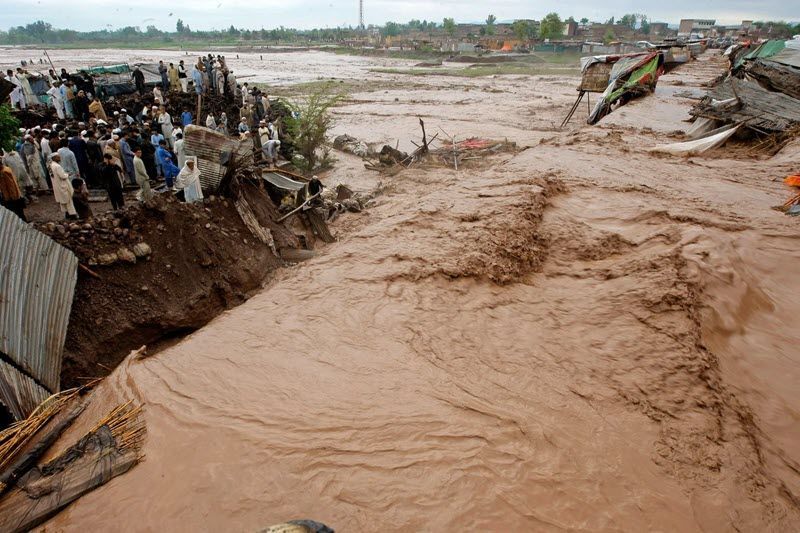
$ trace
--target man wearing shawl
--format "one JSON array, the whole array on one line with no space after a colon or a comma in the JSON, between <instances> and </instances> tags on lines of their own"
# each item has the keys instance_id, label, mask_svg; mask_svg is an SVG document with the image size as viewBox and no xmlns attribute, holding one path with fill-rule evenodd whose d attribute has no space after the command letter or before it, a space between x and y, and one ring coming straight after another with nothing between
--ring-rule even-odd
<instances>
[{"instance_id":1,"label":"man wearing shawl","mask_svg":"<svg viewBox=\"0 0 800 533\"><path fill-rule=\"evenodd\" d=\"M186 158L186 162L184 166L181 170L176 179L176 185L178 189L182 189L184 192L185 202L190 203L203 200L200 179L200 171L197 165L196 156L190 156Z\"/></svg>"}]
</instances>

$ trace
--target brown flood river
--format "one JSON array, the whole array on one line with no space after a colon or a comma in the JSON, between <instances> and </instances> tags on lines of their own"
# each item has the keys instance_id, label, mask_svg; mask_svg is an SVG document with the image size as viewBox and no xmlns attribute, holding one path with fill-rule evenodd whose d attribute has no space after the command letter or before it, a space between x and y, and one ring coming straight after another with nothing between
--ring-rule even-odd
<instances>
[{"instance_id":1,"label":"brown flood river","mask_svg":"<svg viewBox=\"0 0 800 533\"><path fill-rule=\"evenodd\" d=\"M385 189L374 208L352 218L338 241L309 262L285 269L260 293L172 347L141 361L126 360L99 388L85 420L93 420L119 400L134 398L144 405L148 432L143 463L74 503L46 526L47 531L251 531L293 518L313 518L341 531L794 531L800 529L800 337L795 321L800 314L797 221L769 208L783 202L790 192L771 179L796 171L797 145L770 160L654 157L643 149L669 140L668 133L680 128L691 101L675 96L675 89L694 90L721 70L721 62L710 55L663 78L658 93L615 112L598 127L581 126L581 115L563 133L554 129L575 96L574 79L554 77L461 78L384 76L387 87L355 94L337 112L337 132L349 131L371 142L418 139L416 116L462 138L472 135L513 140L524 150L473 163L470 168L418 167L382 178L345 153L327 180L369 189L381 178ZM297 70L321 55L288 54ZM345 70L372 60L334 58Z\"/></svg>"}]
</instances>

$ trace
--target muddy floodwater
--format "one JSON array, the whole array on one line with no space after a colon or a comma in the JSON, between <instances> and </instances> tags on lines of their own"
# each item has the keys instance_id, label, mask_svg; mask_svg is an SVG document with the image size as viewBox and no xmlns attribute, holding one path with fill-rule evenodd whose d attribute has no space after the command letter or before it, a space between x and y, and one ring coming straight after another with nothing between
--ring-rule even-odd
<instances>
[{"instance_id":1,"label":"muddy floodwater","mask_svg":"<svg viewBox=\"0 0 800 533\"><path fill-rule=\"evenodd\" d=\"M142 402L148 431L144 462L75 502L45 526L47 531L251 531L293 518L313 518L341 531L800 531L800 285L798 220L771 209L790 196L777 179L797 170L800 145L790 145L775 157L740 157L723 151L706 157L679 158L650 155L646 148L676 139L701 84L721 73L725 63L712 52L662 78L656 93L617 110L595 127L585 126L585 105L564 131L557 128L576 95L574 78L551 76L456 77L384 75L336 108L336 132L407 149L419 138L419 116L430 131L515 141L519 150L476 161L458 170L431 163L386 176L364 169L362 161L344 153L324 180L330 187L343 180L361 191L382 187L375 206L332 227L340 238L310 261L282 270L261 293L164 351L143 360L127 360L99 386L83 423L87 425L123 399ZM312 53L281 54L280 71L264 73L252 57L236 69L267 79L302 81L320 75L363 76L373 60ZM158 58L153 52L132 52L136 59Z\"/></svg>"},{"instance_id":2,"label":"muddy floodwater","mask_svg":"<svg viewBox=\"0 0 800 533\"><path fill-rule=\"evenodd\" d=\"M155 64L162 59L167 65L171 62L177 64L182 59L188 67L194 65L200 56L208 53L225 56L227 65L242 82L282 85L333 79L351 80L364 78L371 68L408 66L414 63L406 60L352 56L319 51L275 52L235 52L229 49L210 49L204 52L194 51L158 50L123 50L107 48L103 49L61 50L48 50L49 58L58 70L65 67L69 72L90 66L129 63ZM0 48L0 65L3 69L20 67L20 60L34 61L27 69L46 73L52 67L44 50L32 48Z\"/></svg>"}]
</instances>

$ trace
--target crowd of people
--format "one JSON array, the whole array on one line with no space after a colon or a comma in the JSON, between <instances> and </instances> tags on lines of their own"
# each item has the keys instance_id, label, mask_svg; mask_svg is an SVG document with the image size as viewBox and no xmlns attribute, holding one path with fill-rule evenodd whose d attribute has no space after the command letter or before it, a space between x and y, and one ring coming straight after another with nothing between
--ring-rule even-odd
<instances>
[{"instance_id":1,"label":"crowd of people","mask_svg":"<svg viewBox=\"0 0 800 533\"><path fill-rule=\"evenodd\" d=\"M269 98L256 87L249 88L247 83L240 85L222 57L209 54L200 58L189 70L181 59L178 64L159 62L160 84L148 89L142 69L137 65L132 72L132 80L136 88L131 113L125 108L107 114L90 76L85 72L70 75L64 68L58 75L53 68L48 71L46 98L39 98L32 89L29 74L25 69L7 70L3 78L15 85L10 97L11 106L19 110L46 105L54 108L58 121L21 130L14 150L4 151L0 165L0 203L25 220L25 207L51 193L66 219L90 217L89 189L106 189L113 210L125 205L124 187L138 188L136 196L141 201L148 201L154 194L153 185L163 183L163 191L178 191L188 203L202 199L199 170L196 158L186 156L182 130L196 121L190 108L184 108L177 120L167 111L172 93L193 91L199 95L216 94L240 108L241 121L232 129L224 112L217 117L208 112L204 127L226 134L238 135L242 140L257 134L267 163L277 164L280 143L278 129L268 120ZM152 93L153 104L148 106L144 97ZM257 131L250 132L252 123L258 124Z\"/></svg>"}]
</instances>

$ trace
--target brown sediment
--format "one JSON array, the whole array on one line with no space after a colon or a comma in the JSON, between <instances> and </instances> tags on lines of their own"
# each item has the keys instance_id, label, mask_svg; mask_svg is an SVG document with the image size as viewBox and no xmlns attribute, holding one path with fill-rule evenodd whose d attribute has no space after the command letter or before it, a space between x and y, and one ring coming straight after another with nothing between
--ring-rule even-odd
<instances>
[{"instance_id":1,"label":"brown sediment","mask_svg":"<svg viewBox=\"0 0 800 533\"><path fill-rule=\"evenodd\" d=\"M615 111L589 132L622 131L603 145L596 134L559 134L553 143L537 143L552 132L528 127L558 120L574 98L574 89L555 80L523 84L500 77L489 83L522 92L517 99L490 96L475 102L472 117L445 118L464 92L432 77L429 87L410 91L419 102L412 105L358 95L338 114L342 131L384 143L392 125L417 135L416 114L427 109L446 131L510 138L532 147L518 154L495 156L491 165L465 170L413 167L387 179L384 195L331 245L300 266L279 272L263 291L152 358L127 360L100 386L87 411L133 398L144 404L149 436L142 465L79 501L48 524L48 529L83 530L114 522L138 529L251 529L305 515L346 531L398 530L793 531L800 525L800 463L797 383L800 378L796 317L800 314L796 220L771 210L787 192L770 179L794 165L791 159L760 160L654 158L644 151L680 127L680 117L669 119L674 99L664 90ZM357 184L378 178L344 153L337 170ZM715 57L670 72L691 82L714 71ZM532 96L544 90L556 101L535 104ZM472 88L488 87L485 80L471 80Z\"/></svg>"}]
</instances>

